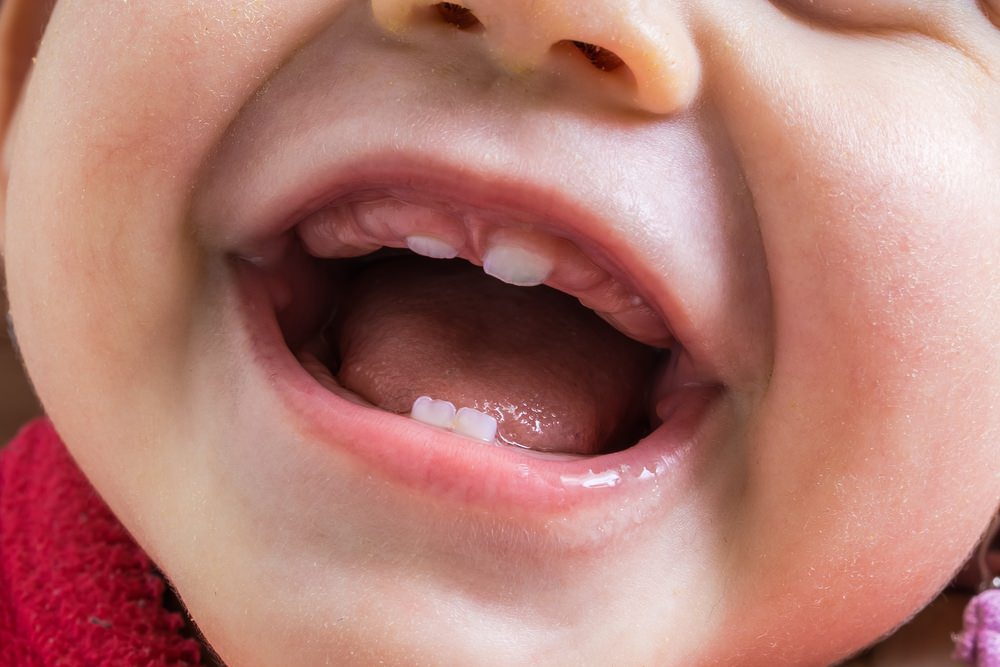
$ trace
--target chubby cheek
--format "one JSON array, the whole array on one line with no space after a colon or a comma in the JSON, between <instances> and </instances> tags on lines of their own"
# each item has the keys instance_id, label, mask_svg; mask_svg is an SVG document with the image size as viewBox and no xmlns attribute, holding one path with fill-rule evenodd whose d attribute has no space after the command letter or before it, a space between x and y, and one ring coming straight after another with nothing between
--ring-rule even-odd
<instances>
[{"instance_id":1,"label":"chubby cheek","mask_svg":"<svg viewBox=\"0 0 1000 667\"><path fill-rule=\"evenodd\" d=\"M719 82L717 95L753 195L768 265L775 317L774 366L746 441L747 477L741 512L745 533L735 538L752 581L773 583L767 593L789 618L801 618L804 603L821 616L851 612L863 596L873 611L854 627L846 620L829 640L848 642L888 629L932 595L972 547L1000 493L1000 424L994 408L1000 398L998 363L1000 220L995 203L1000 191L1000 95L1000 84L943 45L906 39L853 38L786 23L770 27L776 40L792 46L779 63L775 52L743 48L716 52L716 69L732 78ZM872 589L890 587L895 594L871 599Z\"/></svg>"},{"instance_id":2,"label":"chubby cheek","mask_svg":"<svg viewBox=\"0 0 1000 667\"><path fill-rule=\"evenodd\" d=\"M292 11L239 0L216 3L119 3L96 10L92 5L69 0L58 4L37 57L23 115L25 122L14 150L7 214L11 304L24 342L24 355L41 398L69 443L101 443L100 447L73 450L84 469L120 510L134 502L134 489L166 482L141 479L158 458L177 455L163 444L183 394L186 348L196 322L192 307L201 291L197 247L186 218L186 204L204 156L242 103L295 44L345 3L302 2ZM123 479L136 479L133 489L124 488Z\"/></svg>"},{"instance_id":3,"label":"chubby cheek","mask_svg":"<svg viewBox=\"0 0 1000 667\"><path fill-rule=\"evenodd\" d=\"M785 411L782 422L800 412L807 432L833 435L829 454L849 467L862 462L860 454L844 446L848 441L878 443L878 452L900 446L903 453L934 455L919 443L981 440L983 434L968 420L989 411L996 398L996 300L998 219L994 207L997 158L982 149L983 138L972 125L940 117L908 118L902 105L887 118L872 118L861 108L839 110L872 125L859 137L820 136L788 130L781 138L786 143L777 156L796 176L758 171L763 193L758 200L776 311L775 361L769 399ZM804 447L801 455L811 457L815 453Z\"/></svg>"}]
</instances>

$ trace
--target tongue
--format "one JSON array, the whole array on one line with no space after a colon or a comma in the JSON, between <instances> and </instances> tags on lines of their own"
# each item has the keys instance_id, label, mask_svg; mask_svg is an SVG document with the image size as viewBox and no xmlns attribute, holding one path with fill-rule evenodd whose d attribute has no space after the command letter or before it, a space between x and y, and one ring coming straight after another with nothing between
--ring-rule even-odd
<instances>
[{"instance_id":1,"label":"tongue","mask_svg":"<svg viewBox=\"0 0 1000 667\"><path fill-rule=\"evenodd\" d=\"M386 410L407 414L418 397L427 396L485 412L498 420L498 441L536 450L577 454L597 454L629 446L648 426L644 408L656 352L625 337L569 296L546 287L528 288L508 286L484 274L481 269L461 261L439 261L408 257L381 261L364 268L350 286L338 312L339 383Z\"/></svg>"}]
</instances>

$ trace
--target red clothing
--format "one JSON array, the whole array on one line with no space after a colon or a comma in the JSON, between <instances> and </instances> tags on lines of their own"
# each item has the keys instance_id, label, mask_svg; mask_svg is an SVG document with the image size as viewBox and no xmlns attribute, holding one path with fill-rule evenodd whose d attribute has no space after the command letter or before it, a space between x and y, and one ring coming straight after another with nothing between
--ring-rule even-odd
<instances>
[{"instance_id":1,"label":"red clothing","mask_svg":"<svg viewBox=\"0 0 1000 667\"><path fill-rule=\"evenodd\" d=\"M99 666L157 667L200 664L201 652L198 642L189 635L183 615L164 608L165 581L148 558L106 506L77 467L48 421L42 419L26 427L0 455L0 667Z\"/></svg>"}]
</instances>

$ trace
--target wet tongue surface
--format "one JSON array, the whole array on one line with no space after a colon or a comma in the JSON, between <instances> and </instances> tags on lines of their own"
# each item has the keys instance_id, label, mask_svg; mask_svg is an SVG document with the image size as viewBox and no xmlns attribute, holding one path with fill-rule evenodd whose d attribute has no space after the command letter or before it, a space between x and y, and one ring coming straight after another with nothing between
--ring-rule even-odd
<instances>
[{"instance_id":1,"label":"wet tongue surface","mask_svg":"<svg viewBox=\"0 0 1000 667\"><path fill-rule=\"evenodd\" d=\"M406 414L420 395L453 402L458 408L472 407L497 418L499 441L539 450L578 454L594 454L630 446L647 426L646 394L656 360L655 351L620 334L570 296L546 287L527 288L510 286L484 274L480 268L460 260L448 261L403 257L378 261L364 268L348 288L340 307L335 330L340 356L339 383L386 410Z\"/></svg>"}]
</instances>

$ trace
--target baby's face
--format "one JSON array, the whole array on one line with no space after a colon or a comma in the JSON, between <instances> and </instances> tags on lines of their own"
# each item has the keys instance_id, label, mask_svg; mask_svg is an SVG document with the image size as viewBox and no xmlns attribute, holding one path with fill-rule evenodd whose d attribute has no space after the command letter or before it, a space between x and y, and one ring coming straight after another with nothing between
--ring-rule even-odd
<instances>
[{"instance_id":1,"label":"baby's face","mask_svg":"<svg viewBox=\"0 0 1000 667\"><path fill-rule=\"evenodd\" d=\"M471 13L414 1L65 2L52 15L12 137L5 237L10 296L25 359L41 398L80 465L141 544L168 574L210 642L232 665L391 664L827 664L878 638L930 599L965 558L1000 497L1000 206L1000 7L973 0L648 1L468 0ZM398 252L357 260L385 246L456 259L417 260Z\"/></svg>"}]
</instances>

